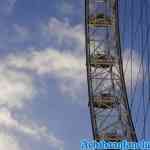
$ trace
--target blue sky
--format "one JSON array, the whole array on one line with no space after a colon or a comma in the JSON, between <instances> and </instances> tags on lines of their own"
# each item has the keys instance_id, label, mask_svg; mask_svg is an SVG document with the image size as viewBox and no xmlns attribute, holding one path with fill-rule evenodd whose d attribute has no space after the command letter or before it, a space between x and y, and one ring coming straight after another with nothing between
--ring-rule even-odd
<instances>
[{"instance_id":1,"label":"blue sky","mask_svg":"<svg viewBox=\"0 0 150 150\"><path fill-rule=\"evenodd\" d=\"M0 58L0 79L1 83L0 88L0 125L1 129L0 134L0 149L25 150L41 150L41 148L45 150L62 150L79 149L79 143L82 138L89 137L91 136L91 128L87 103L87 93L85 67L84 46L84 28L83 24L84 20L83 9L84 3L71 1L27 0L0 0L1 5L0 8L0 33Z\"/></svg>"},{"instance_id":2,"label":"blue sky","mask_svg":"<svg viewBox=\"0 0 150 150\"><path fill-rule=\"evenodd\" d=\"M149 31L150 23L149 16L148 18L150 11L150 2L147 0L141 1L143 0L138 0L134 1L120 1L120 30L122 45L122 51L124 59L124 64L128 63L127 67L123 67L126 68L125 75L129 100L130 105L133 118L133 120L136 130L138 138L139 139L144 139L149 140L150 135L149 124L149 117L150 113L149 109L150 103L149 99L150 95L149 94L150 92L148 87L149 83L149 75L148 68L150 68L148 60L149 58L149 51L150 35ZM133 87L132 92L135 88L136 86L135 94L131 94L131 53L132 55L132 66L133 64L132 77L133 81L132 83ZM144 116L146 116L146 123L145 121L146 126L144 127ZM142 62L142 58L143 56L143 60ZM145 132L143 129L145 128ZM144 90L144 95L143 93Z\"/></svg>"},{"instance_id":3,"label":"blue sky","mask_svg":"<svg viewBox=\"0 0 150 150\"><path fill-rule=\"evenodd\" d=\"M88 108L87 103L88 103L85 64L84 23L84 1L76 0L77 1L69 0L19 0L0 0L0 68L0 146L0 150L6 149L17 150L75 150L79 149L80 140L84 138L92 138L92 133ZM125 48L128 49L131 47L126 44ZM139 59L138 58L135 53L135 60ZM137 66L136 60L135 62L134 66ZM130 72L130 67L126 69ZM128 57L128 52L127 54L125 58Z\"/></svg>"}]
</instances>

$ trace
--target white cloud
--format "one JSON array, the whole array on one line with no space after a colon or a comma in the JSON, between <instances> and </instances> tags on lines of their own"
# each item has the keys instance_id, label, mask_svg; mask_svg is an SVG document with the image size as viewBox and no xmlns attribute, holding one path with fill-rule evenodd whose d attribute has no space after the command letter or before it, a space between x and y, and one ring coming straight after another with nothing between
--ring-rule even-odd
<instances>
[{"instance_id":1,"label":"white cloud","mask_svg":"<svg viewBox=\"0 0 150 150\"><path fill-rule=\"evenodd\" d=\"M24 69L29 71L33 71L35 73L39 75L46 75L46 74L51 78L57 79L59 82L59 86L62 92L64 92L69 95L74 96L79 92L85 83L86 78L85 69L84 59L82 56L74 55L73 53L67 52L61 52L55 49L50 48L42 51L34 51L29 54L19 55L9 55L6 60L8 66L17 68L18 69Z\"/></svg>"},{"instance_id":2,"label":"white cloud","mask_svg":"<svg viewBox=\"0 0 150 150\"><path fill-rule=\"evenodd\" d=\"M0 67L0 100L0 104L1 106L4 105L10 108L14 107L19 108L20 108L26 103L34 96L35 92L35 88L33 84L32 78L26 74L19 72L17 72L7 68L1 64Z\"/></svg>"},{"instance_id":3,"label":"white cloud","mask_svg":"<svg viewBox=\"0 0 150 150\"><path fill-rule=\"evenodd\" d=\"M10 55L7 57L7 61L8 65L21 69L27 69L35 72L40 75L49 74L53 74L57 76L64 77L74 78L78 78L78 74L83 72L82 68L83 66L83 62L82 58L79 57L81 56L74 56L72 52L72 54L68 52L61 52L55 49L50 48L48 49L47 49L39 51L33 51L29 54L19 55ZM62 74L59 74L60 73Z\"/></svg>"},{"instance_id":4,"label":"white cloud","mask_svg":"<svg viewBox=\"0 0 150 150\"><path fill-rule=\"evenodd\" d=\"M0 132L0 150L22 150L17 139L15 137L5 134L7 133Z\"/></svg>"},{"instance_id":5,"label":"white cloud","mask_svg":"<svg viewBox=\"0 0 150 150\"><path fill-rule=\"evenodd\" d=\"M52 134L49 132L47 127L45 126L39 126L34 122L21 122L15 119L12 114L11 111L12 108L19 109L32 100L32 99L36 93L37 88L35 86L33 82L33 77L32 75L27 73L26 71L32 71L37 74L41 75L48 74L52 71L50 70L49 69L49 63L51 63L55 60L50 61L50 59L53 55L49 58L49 52L46 52L42 55L42 53L39 53L35 51L31 55L17 56L13 55L9 55L0 61L0 83L1 81L0 88L0 108L1 106L0 113L0 125L2 129L7 129L14 130L31 137L41 141L41 140L45 139L50 145L60 150L62 150L63 146L63 142L57 138ZM54 69L55 67L52 69L56 73L59 68L55 62L52 65L57 66L55 71ZM41 59L40 56L41 56L43 57ZM65 68L68 70L68 67ZM74 69L76 66L75 64ZM60 54L55 54L58 55Z\"/></svg>"},{"instance_id":6,"label":"white cloud","mask_svg":"<svg viewBox=\"0 0 150 150\"><path fill-rule=\"evenodd\" d=\"M76 50L68 49L69 52L65 51L66 52L61 52L56 49L51 48L39 51L34 50L28 54L24 53L16 55L14 54L9 54L4 58L0 62L0 80L2 83L0 86L1 93L0 94L0 104L9 105L9 107L20 107L27 102L26 100L32 99L36 91L36 87L34 85L32 81L32 76L25 73L21 73L19 69L32 71L32 72L37 74L41 76L46 74L53 78L57 79L61 92L73 96L77 95L75 91L79 92L82 86L85 81L85 71L84 60L83 56L85 43L84 40L84 27L80 24L72 26L68 21L61 21L55 18L50 18L49 22L47 26L47 30L43 30L43 25L39 30L40 34L45 34L51 37L55 37L56 43L62 42L62 44L64 39L68 43L73 43L72 47ZM16 24L13 25L14 32L16 36L14 36L9 40L8 36L6 41L17 41L17 42L25 39L28 35L30 29L23 26ZM16 0L13 0L10 5L15 4ZM18 68L17 72L15 69ZM3 65L3 70L1 69ZM53 48L53 43L52 46Z\"/></svg>"},{"instance_id":7,"label":"white cloud","mask_svg":"<svg viewBox=\"0 0 150 150\"><path fill-rule=\"evenodd\" d=\"M23 106L31 101L36 93L37 88L35 86L33 82L33 76L27 72L30 71L35 74L41 76L45 75L55 79L58 81L57 84L61 91L68 95L75 96L81 92L84 83L85 85L85 68L83 56L76 54L80 54L84 52L84 26L80 24L72 26L67 20L61 21L55 18L50 18L49 22L47 26L46 35L47 35L55 39L57 43L63 44L64 42L71 43L72 47L78 51L71 52L72 50L61 52L56 49L49 48L44 50L38 51L34 50L29 54L25 53L21 54L8 54L8 56L1 58L0 65L0 108L1 106L0 115L0 127L5 128L16 131L36 139L39 140L46 140L49 144L58 149L61 150L63 146L63 141L56 137L50 132L46 126L40 126L33 122L22 122L16 119L11 112L12 108L14 110L22 108ZM11 27L13 28L13 32L7 36L2 38L2 45L7 40L6 45L12 45L10 43L16 43L21 41L25 41L26 38L28 38L28 32L29 30L25 27L15 24ZM0 131L0 150L3 149L21 150L21 149L17 140L11 136L4 134ZM16 0L4 0L3 7L0 12L6 15L10 15L15 7ZM68 4L64 7L70 7ZM39 30L41 35L43 31Z\"/></svg>"},{"instance_id":8,"label":"white cloud","mask_svg":"<svg viewBox=\"0 0 150 150\"><path fill-rule=\"evenodd\" d=\"M46 74L53 78L57 79L60 90L65 94L71 95L73 97L79 95L76 93L81 93L81 89L85 83L86 78L85 71L85 66L84 62L85 54L83 57L84 51L84 47L85 43L84 38L84 25L80 24L72 26L67 20L61 21L57 19L52 17L47 25L39 25L39 33L42 37L46 37L46 40L50 41L51 47L55 47L53 42L54 40L56 45L60 45L56 49L52 48L44 49L40 51L33 50L28 55L23 51L21 55L19 53L18 55L12 54L8 54L8 57L3 59L4 62L0 61L0 66L2 63L7 64L6 67L10 66L9 68L14 71L14 68L29 70L41 76ZM16 36L13 36L10 40L10 37L7 37L7 41L13 42L15 43L23 41L32 34L29 29L23 26L17 24L13 25L14 32ZM57 49L64 49L65 52L61 52ZM17 72L18 76L23 76L18 72ZM32 75L28 77L32 79ZM25 75L29 76L25 72L24 76ZM16 95L17 93L12 92ZM33 84L29 86L34 86ZM36 87L33 87L33 91L34 89ZM30 39L34 39L34 37ZM58 44L61 43L61 45ZM71 42L71 47L70 45ZM11 44L6 44L9 45Z\"/></svg>"},{"instance_id":9,"label":"white cloud","mask_svg":"<svg viewBox=\"0 0 150 150\"><path fill-rule=\"evenodd\" d=\"M51 48L44 49L40 51L34 50L30 51L30 53L14 54L9 54L1 59L0 64L0 83L1 81L0 90L0 108L1 106L0 115L0 127L9 131L16 131L20 133L31 137L37 140L43 140L48 142L49 144L57 149L62 150L64 144L62 140L54 136L48 129L45 125L41 126L37 125L34 121L29 121L27 120L22 122L13 116L11 110L21 108L32 100L37 91L37 88L34 84L33 75L37 75L41 77L45 76L57 80L58 86L63 93L68 96L76 96L80 93L82 93L83 86L85 83L85 67L84 60L82 55L84 48L84 31L82 25L77 25L72 27L67 21L62 22L52 17L49 22L48 27L47 34L51 37L55 37L57 43L62 43L64 39L68 42L71 42L77 51L71 52L73 50L67 50L63 52L57 49ZM27 29L16 24L13 27L16 35L17 34L21 37L26 38L28 35L28 31ZM17 148L11 150L21 150L19 146ZM14 143L18 144L17 139L14 139ZM2 141L4 144L6 143Z\"/></svg>"},{"instance_id":10,"label":"white cloud","mask_svg":"<svg viewBox=\"0 0 150 150\"><path fill-rule=\"evenodd\" d=\"M73 43L73 46L79 48L78 51L82 50L83 52L85 43L84 30L84 26L80 24L73 26L70 25L68 21L61 21L55 18L50 18L49 24L48 26L48 30L50 34L51 37L55 37L55 41L56 40L58 44L61 43L63 43L65 40L69 45L69 43Z\"/></svg>"},{"instance_id":11,"label":"white cloud","mask_svg":"<svg viewBox=\"0 0 150 150\"><path fill-rule=\"evenodd\" d=\"M2 129L3 127L13 130L15 130L27 135L27 136L31 136L31 137L36 139L39 140L45 140L52 146L60 150L64 149L63 148L63 141L57 138L52 134L48 131L47 127L44 126L40 127L34 123L32 122L28 123L30 122L22 122L15 119L12 114L8 109L4 108L3 107L0 111L0 125Z\"/></svg>"}]
</instances>

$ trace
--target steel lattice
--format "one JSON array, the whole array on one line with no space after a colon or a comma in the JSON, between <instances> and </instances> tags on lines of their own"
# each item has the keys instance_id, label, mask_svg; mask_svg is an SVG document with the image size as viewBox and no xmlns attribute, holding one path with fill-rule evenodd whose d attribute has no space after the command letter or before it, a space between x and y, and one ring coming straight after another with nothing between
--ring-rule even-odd
<instances>
[{"instance_id":1,"label":"steel lattice","mask_svg":"<svg viewBox=\"0 0 150 150\"><path fill-rule=\"evenodd\" d=\"M86 6L86 43L87 65L87 72L89 95L89 106L91 114L91 118L93 130L94 139L98 141L100 140L115 141L127 140L131 141L135 141L137 140L130 112L125 84L124 78L120 44L119 29L118 4L118 0L86 0L85 4Z\"/></svg>"}]
</instances>

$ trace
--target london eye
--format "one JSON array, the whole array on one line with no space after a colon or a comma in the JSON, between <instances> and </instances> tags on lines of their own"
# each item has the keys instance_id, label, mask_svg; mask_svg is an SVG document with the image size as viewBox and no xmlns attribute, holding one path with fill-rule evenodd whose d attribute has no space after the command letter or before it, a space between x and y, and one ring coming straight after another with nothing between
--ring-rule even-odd
<instances>
[{"instance_id":1,"label":"london eye","mask_svg":"<svg viewBox=\"0 0 150 150\"><path fill-rule=\"evenodd\" d=\"M88 84L89 104L93 136L96 141L104 140L109 141L116 141L116 142L124 140L133 141L137 141L140 139L150 139L150 134L148 126L149 122L148 120L150 101L150 61L149 36L150 24L148 18L150 4L149 4L148 0L129 0L125 1L121 0L85 0L85 21L86 43L86 55L87 77Z\"/></svg>"}]
</instances>

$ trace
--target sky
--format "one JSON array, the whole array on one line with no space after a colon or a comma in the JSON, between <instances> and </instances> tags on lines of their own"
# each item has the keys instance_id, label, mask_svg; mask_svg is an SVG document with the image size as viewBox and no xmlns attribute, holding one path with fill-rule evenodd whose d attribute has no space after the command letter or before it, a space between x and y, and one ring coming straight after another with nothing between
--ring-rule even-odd
<instances>
[{"instance_id":1,"label":"sky","mask_svg":"<svg viewBox=\"0 0 150 150\"><path fill-rule=\"evenodd\" d=\"M55 150L78 150L80 145L80 140L85 139L83 138L92 139L92 134L91 125L88 107L88 98L86 78L85 58L84 25L84 1L76 0L77 1L69 0L0 0L0 84L0 150ZM137 63L138 58L135 53L135 57ZM131 47L126 45L126 50ZM127 68L128 72L131 68ZM133 64L137 66L138 63Z\"/></svg>"},{"instance_id":2,"label":"sky","mask_svg":"<svg viewBox=\"0 0 150 150\"><path fill-rule=\"evenodd\" d=\"M80 1L69 1L63 0L59 1L41 0L0 0L0 68L0 150L42 150L74 150L79 149L81 138L91 137L91 128L87 103L88 102L87 91L85 67L84 28L84 3Z\"/></svg>"},{"instance_id":3,"label":"sky","mask_svg":"<svg viewBox=\"0 0 150 150\"><path fill-rule=\"evenodd\" d=\"M123 57L124 65L124 73L126 81L126 85L130 107L132 115L132 119L134 123L134 125L136 129L136 133L139 140L145 139L146 140L150 140L150 131L149 124L150 124L149 120L150 110L149 112L150 102L150 71L149 73L150 65L149 59L150 55L150 49L149 51L150 43L150 20L148 16L149 16L150 12L150 1L148 0L143 0L129 1L131 0L123 1L124 0L120 1L119 10L121 43ZM132 63L132 67L131 69L131 65ZM131 79L132 77L132 81L131 83ZM131 87L132 84L132 89Z\"/></svg>"}]
</instances>

